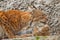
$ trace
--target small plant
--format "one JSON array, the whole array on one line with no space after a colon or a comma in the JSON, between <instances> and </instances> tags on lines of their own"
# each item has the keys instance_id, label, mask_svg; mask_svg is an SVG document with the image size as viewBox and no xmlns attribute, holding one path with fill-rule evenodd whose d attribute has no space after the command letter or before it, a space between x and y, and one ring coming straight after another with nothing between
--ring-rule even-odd
<instances>
[{"instance_id":1,"label":"small plant","mask_svg":"<svg viewBox=\"0 0 60 40\"><path fill-rule=\"evenodd\" d=\"M36 36L36 40L39 40L41 38L38 36Z\"/></svg>"},{"instance_id":2,"label":"small plant","mask_svg":"<svg viewBox=\"0 0 60 40\"><path fill-rule=\"evenodd\" d=\"M36 36L36 40L39 40L44 39L44 40L48 37L46 36Z\"/></svg>"}]
</instances>

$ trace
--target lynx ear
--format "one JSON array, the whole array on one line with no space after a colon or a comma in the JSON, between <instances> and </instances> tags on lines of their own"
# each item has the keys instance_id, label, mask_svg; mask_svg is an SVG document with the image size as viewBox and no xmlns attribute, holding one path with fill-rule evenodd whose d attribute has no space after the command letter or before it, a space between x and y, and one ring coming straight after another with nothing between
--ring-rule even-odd
<instances>
[{"instance_id":1,"label":"lynx ear","mask_svg":"<svg viewBox=\"0 0 60 40\"><path fill-rule=\"evenodd\" d=\"M50 27L48 25L44 25L41 30L41 32L45 32L49 31Z\"/></svg>"},{"instance_id":2,"label":"lynx ear","mask_svg":"<svg viewBox=\"0 0 60 40\"><path fill-rule=\"evenodd\" d=\"M50 34L49 29L51 28L47 25L44 25L41 29L41 31L40 32L42 36L49 36Z\"/></svg>"},{"instance_id":3,"label":"lynx ear","mask_svg":"<svg viewBox=\"0 0 60 40\"><path fill-rule=\"evenodd\" d=\"M50 35L49 30L49 26L47 25L42 26L44 27L39 28L39 29L35 27L33 33L34 36L46 36Z\"/></svg>"}]
</instances>

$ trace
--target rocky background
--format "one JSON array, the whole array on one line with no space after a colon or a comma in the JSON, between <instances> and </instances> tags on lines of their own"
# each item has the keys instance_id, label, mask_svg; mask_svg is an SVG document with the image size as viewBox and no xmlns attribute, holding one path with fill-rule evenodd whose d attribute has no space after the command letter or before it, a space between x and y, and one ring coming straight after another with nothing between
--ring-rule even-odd
<instances>
[{"instance_id":1,"label":"rocky background","mask_svg":"<svg viewBox=\"0 0 60 40\"><path fill-rule=\"evenodd\" d=\"M0 10L6 11L7 10L14 9L19 10L32 12L32 10L37 9L41 10L47 15L48 19L47 24L49 25L50 29L50 35L59 35L60 33L60 0L0 0ZM1 37L3 32L1 31L0 31L0 35ZM44 24L40 24L38 25L42 25ZM1 27L0 30L2 30Z\"/></svg>"}]
</instances>

